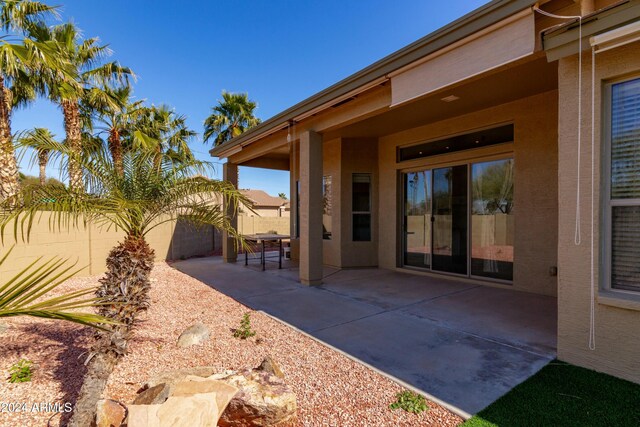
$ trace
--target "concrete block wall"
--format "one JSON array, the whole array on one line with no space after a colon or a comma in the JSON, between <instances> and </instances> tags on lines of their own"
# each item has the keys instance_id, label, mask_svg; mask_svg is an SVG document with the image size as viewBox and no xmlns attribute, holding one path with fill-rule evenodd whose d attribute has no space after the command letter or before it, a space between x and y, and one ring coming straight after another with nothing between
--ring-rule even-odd
<instances>
[{"instance_id":1,"label":"concrete block wall","mask_svg":"<svg viewBox=\"0 0 640 427\"><path fill-rule=\"evenodd\" d=\"M240 215L238 218L238 231L242 234L247 234L266 233L274 231L278 234L288 235L290 231L290 218L286 217L257 217Z\"/></svg>"},{"instance_id":2,"label":"concrete block wall","mask_svg":"<svg viewBox=\"0 0 640 427\"><path fill-rule=\"evenodd\" d=\"M4 238L0 246L0 255L4 254L9 248L13 247L11 255L0 268L0 282L5 281L39 258L48 259L58 256L77 264L79 276L97 275L105 271L107 257L110 250L124 238L122 231L115 228L93 224L83 224L81 220L74 228L51 229L49 225L49 213L43 213L37 222L35 221L28 239L22 239L19 229L16 240L12 223L5 229ZM215 231L210 227L197 229L181 220L177 224L173 221L162 224L148 234L147 240L155 252L156 260L169 260L208 254L220 246L219 232Z\"/></svg>"}]
</instances>

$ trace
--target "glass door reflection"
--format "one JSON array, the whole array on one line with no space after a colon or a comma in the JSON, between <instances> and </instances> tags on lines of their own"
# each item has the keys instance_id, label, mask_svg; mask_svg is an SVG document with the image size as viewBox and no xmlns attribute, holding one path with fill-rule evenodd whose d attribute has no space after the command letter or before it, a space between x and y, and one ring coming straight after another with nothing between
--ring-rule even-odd
<instances>
[{"instance_id":1,"label":"glass door reflection","mask_svg":"<svg viewBox=\"0 0 640 427\"><path fill-rule=\"evenodd\" d=\"M511 281L513 277L514 245L513 185L514 163L513 159L501 160L472 164L472 203L471 207L472 225L471 275Z\"/></svg>"},{"instance_id":2,"label":"glass door reflection","mask_svg":"<svg viewBox=\"0 0 640 427\"><path fill-rule=\"evenodd\" d=\"M514 189L514 159L505 159L405 173L403 177L404 196L403 241L403 265L428 270L509 281L513 281L514 237L513 193Z\"/></svg>"},{"instance_id":3,"label":"glass door reflection","mask_svg":"<svg viewBox=\"0 0 640 427\"><path fill-rule=\"evenodd\" d=\"M405 205L404 226L405 234L404 265L423 268L430 268L431 264L431 207L432 203L431 176L432 175L430 170L415 172L404 174Z\"/></svg>"},{"instance_id":4,"label":"glass door reflection","mask_svg":"<svg viewBox=\"0 0 640 427\"><path fill-rule=\"evenodd\" d=\"M467 196L468 178L467 165L433 169L433 252L432 269L434 270L459 274L467 274L467 253L468 205Z\"/></svg>"}]
</instances>

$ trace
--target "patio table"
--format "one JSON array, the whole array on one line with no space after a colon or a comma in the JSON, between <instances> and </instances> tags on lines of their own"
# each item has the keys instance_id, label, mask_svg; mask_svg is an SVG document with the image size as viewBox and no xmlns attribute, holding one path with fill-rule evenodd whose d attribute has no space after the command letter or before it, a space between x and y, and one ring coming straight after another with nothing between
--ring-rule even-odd
<instances>
[{"instance_id":1,"label":"patio table","mask_svg":"<svg viewBox=\"0 0 640 427\"><path fill-rule=\"evenodd\" d=\"M262 271L265 271L267 262L265 250L266 248L266 243L271 242L278 242L278 259L279 269L282 269L282 258L283 254L282 245L282 241L285 240L290 239L289 235L262 233L256 233L258 234L243 235L244 239L249 242L253 242L259 245L261 249L261 258ZM248 251L245 250L245 266L248 266Z\"/></svg>"}]
</instances>

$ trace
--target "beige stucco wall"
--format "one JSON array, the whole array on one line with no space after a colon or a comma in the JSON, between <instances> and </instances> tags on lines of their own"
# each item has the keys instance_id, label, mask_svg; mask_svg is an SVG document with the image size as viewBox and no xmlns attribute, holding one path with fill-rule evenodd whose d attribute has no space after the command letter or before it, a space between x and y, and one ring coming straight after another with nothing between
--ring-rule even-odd
<instances>
[{"instance_id":1,"label":"beige stucco wall","mask_svg":"<svg viewBox=\"0 0 640 427\"><path fill-rule=\"evenodd\" d=\"M378 210L377 193L378 189L377 166L377 140L369 138L337 138L323 141L323 176L331 176L332 182L332 209L331 222L332 238L323 240L323 264L341 268L377 266L378 246ZM372 177L372 242L352 242L352 213L351 209L352 201L351 182L353 173L370 173ZM291 174L291 207L291 231L293 237L295 228L293 224L295 217L295 183L298 179L297 150L292 147ZM299 244L298 239L292 238L291 243L293 260L297 259Z\"/></svg>"},{"instance_id":2,"label":"beige stucco wall","mask_svg":"<svg viewBox=\"0 0 640 427\"><path fill-rule=\"evenodd\" d=\"M341 155L342 143L341 139L334 139L323 143L323 176L330 176L332 181L331 192L332 213L329 219L326 217L322 220L330 222L332 235L330 240L327 239L323 240L323 261L325 265L337 267L341 267L341 243L343 235L341 225L341 209L343 205L340 195L342 190L341 161Z\"/></svg>"},{"instance_id":3,"label":"beige stucco wall","mask_svg":"<svg viewBox=\"0 0 640 427\"><path fill-rule=\"evenodd\" d=\"M341 178L342 182L340 198L342 207L341 212L341 267L365 267L378 265L378 214L379 210L378 195L378 165L377 140L370 138L347 138L342 140L341 159ZM371 211L371 242L353 241L352 200L352 176L357 173L371 174Z\"/></svg>"},{"instance_id":4,"label":"beige stucco wall","mask_svg":"<svg viewBox=\"0 0 640 427\"><path fill-rule=\"evenodd\" d=\"M78 276L96 275L104 272L106 268L105 262L109 252L124 237L121 230L109 229L95 225L80 226L58 231L49 229L48 214L44 213L40 221L34 223L28 242L19 237L15 240L13 234L13 225L9 225L4 234L4 242L0 246L0 255L13 246L12 254L0 268L0 283L23 269L38 258L49 259L56 256L67 259L72 263L77 262ZM210 227L196 228L181 222L176 226L176 222L167 222L152 230L147 236L147 241L155 251L156 260L167 260L206 254L214 250L214 240L220 236Z\"/></svg>"},{"instance_id":5,"label":"beige stucco wall","mask_svg":"<svg viewBox=\"0 0 640 427\"><path fill-rule=\"evenodd\" d=\"M259 217L239 215L238 218L238 232L242 234L250 234L274 232L274 231L278 234L288 235L290 230L290 218L286 217Z\"/></svg>"},{"instance_id":6,"label":"beige stucco wall","mask_svg":"<svg viewBox=\"0 0 640 427\"><path fill-rule=\"evenodd\" d=\"M559 126L559 282L558 357L563 360L640 383L640 304L628 305L627 309L605 304L604 292L598 289L595 307L595 350L589 350L590 296L591 162L590 137L591 62L589 54L584 54L583 114L582 125L583 143L581 188L583 196L580 208L582 215L582 245L576 246L574 242L577 178L577 83L578 75L577 55L560 61L559 74L559 103L560 107ZM601 152L601 125L602 85L604 81L626 76L640 76L640 43L636 43L598 54L596 62L595 135L597 159ZM595 178L596 211L595 216L595 277L599 288L601 281L599 265L600 222L600 162L597 160ZM622 300L614 298L610 301L613 305Z\"/></svg>"},{"instance_id":7,"label":"beige stucco wall","mask_svg":"<svg viewBox=\"0 0 640 427\"><path fill-rule=\"evenodd\" d=\"M400 252L401 179L400 172L446 165L467 163L471 159L475 161L486 161L513 156L515 160L514 195L514 224L515 230L514 253L514 280L511 288L549 295L557 295L557 279L549 274L549 268L557 265L557 218L558 210L557 187L557 91L552 91L469 114L418 127L380 138L379 145L379 209L385 211L385 220L380 222L378 258L380 267L393 269L400 266ZM399 145L405 145L466 132L471 130L510 122L514 124L514 144L507 144L398 163L396 161L396 150Z\"/></svg>"}]
</instances>

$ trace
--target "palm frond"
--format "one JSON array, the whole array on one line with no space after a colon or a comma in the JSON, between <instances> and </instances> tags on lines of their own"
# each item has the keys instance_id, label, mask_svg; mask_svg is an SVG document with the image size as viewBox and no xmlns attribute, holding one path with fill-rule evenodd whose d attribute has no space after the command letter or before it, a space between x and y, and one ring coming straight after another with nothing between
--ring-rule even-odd
<instances>
[{"instance_id":1,"label":"palm frond","mask_svg":"<svg viewBox=\"0 0 640 427\"><path fill-rule=\"evenodd\" d=\"M4 31L19 30L27 31L33 23L44 20L49 17L57 18L58 14L55 7L49 6L41 2L26 0L3 0L0 11L0 26Z\"/></svg>"},{"instance_id":2,"label":"palm frond","mask_svg":"<svg viewBox=\"0 0 640 427\"><path fill-rule=\"evenodd\" d=\"M54 290L64 282L76 274L80 270L74 270L76 264L69 264L67 260L59 258L53 258L46 261L38 258L6 282L0 284L0 317L9 317L26 315L48 319L65 320L102 329L104 324L117 324L108 318L92 313L75 311L79 309L98 307L103 303L101 299L87 296L94 293L95 289L85 289L44 299L47 294ZM0 260L0 267L7 260L13 249L12 246Z\"/></svg>"}]
</instances>

